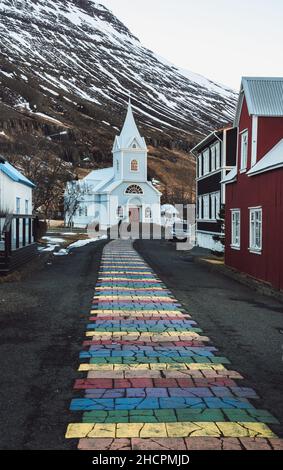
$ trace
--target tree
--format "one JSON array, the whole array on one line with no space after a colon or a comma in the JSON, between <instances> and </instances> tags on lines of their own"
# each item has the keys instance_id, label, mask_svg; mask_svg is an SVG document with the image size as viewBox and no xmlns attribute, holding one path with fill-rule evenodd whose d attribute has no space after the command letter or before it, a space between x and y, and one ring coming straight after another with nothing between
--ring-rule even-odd
<instances>
[{"instance_id":1,"label":"tree","mask_svg":"<svg viewBox=\"0 0 283 470\"><path fill-rule=\"evenodd\" d=\"M58 208L63 199L64 192L67 182L75 178L75 175L71 165L63 161L59 158L46 152L41 150L34 157L26 156L18 156L10 159L11 163L17 167L28 178L36 185L33 195L33 205L34 211L40 212L44 215L45 220L52 217L54 213L58 211Z\"/></svg>"},{"instance_id":2,"label":"tree","mask_svg":"<svg viewBox=\"0 0 283 470\"><path fill-rule=\"evenodd\" d=\"M67 226L71 226L72 219L80 205L80 201L85 191L88 189L84 187L77 181L69 181L67 185L64 197L64 210L66 219L65 219Z\"/></svg>"}]
</instances>

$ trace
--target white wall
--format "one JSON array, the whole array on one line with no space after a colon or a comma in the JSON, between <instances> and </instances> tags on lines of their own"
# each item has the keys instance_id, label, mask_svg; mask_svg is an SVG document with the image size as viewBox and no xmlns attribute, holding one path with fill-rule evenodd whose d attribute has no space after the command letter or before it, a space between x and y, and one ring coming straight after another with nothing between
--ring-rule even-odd
<instances>
[{"instance_id":1,"label":"white wall","mask_svg":"<svg viewBox=\"0 0 283 470\"><path fill-rule=\"evenodd\" d=\"M108 227L117 225L120 219L117 215L117 210L118 206L123 206L124 210L124 220L127 220L130 206L135 207L140 207L141 211L141 222L152 222L158 225L161 223L160 206L160 196L152 186L145 182L138 183L143 190L143 194L125 194L125 190L131 183L130 181L121 183L111 194L111 196L103 193L100 197L95 195L89 196L85 196L81 204L83 208L87 205L89 214L85 217L84 212L80 217L78 209L73 219L74 227L84 228L94 220L95 215L99 212L99 219L100 225L103 230ZM151 208L152 215L151 219L145 218L145 212L147 206Z\"/></svg>"},{"instance_id":2,"label":"white wall","mask_svg":"<svg viewBox=\"0 0 283 470\"><path fill-rule=\"evenodd\" d=\"M224 252L224 246L218 241L213 240L213 234L205 233L197 231L197 246L215 251L222 252Z\"/></svg>"},{"instance_id":3,"label":"white wall","mask_svg":"<svg viewBox=\"0 0 283 470\"><path fill-rule=\"evenodd\" d=\"M16 197L20 198L20 213L25 215L25 200L28 200L28 214L32 215L32 188L21 183L16 182L11 179L5 174L0 170L0 206L3 211L8 210L9 212L16 213Z\"/></svg>"}]
</instances>

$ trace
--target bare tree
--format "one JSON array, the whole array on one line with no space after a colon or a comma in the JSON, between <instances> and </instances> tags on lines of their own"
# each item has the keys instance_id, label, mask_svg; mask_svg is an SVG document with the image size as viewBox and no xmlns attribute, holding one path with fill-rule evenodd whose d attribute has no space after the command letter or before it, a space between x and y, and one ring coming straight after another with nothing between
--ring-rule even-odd
<instances>
[{"instance_id":1,"label":"bare tree","mask_svg":"<svg viewBox=\"0 0 283 470\"><path fill-rule=\"evenodd\" d=\"M41 212L44 216L45 219L50 218L58 209L63 200L64 191L67 182L75 178L75 175L71 165L52 155L45 151L41 151L38 155L32 157L28 156L18 156L9 160L23 172L25 176L35 183L36 186L34 191L33 198L34 211Z\"/></svg>"},{"instance_id":2,"label":"bare tree","mask_svg":"<svg viewBox=\"0 0 283 470\"><path fill-rule=\"evenodd\" d=\"M72 219L73 217L80 205L80 201L82 196L82 189L81 184L77 181L71 181L67 183L66 189L64 197L64 209L66 220L67 226L71 226Z\"/></svg>"}]
</instances>

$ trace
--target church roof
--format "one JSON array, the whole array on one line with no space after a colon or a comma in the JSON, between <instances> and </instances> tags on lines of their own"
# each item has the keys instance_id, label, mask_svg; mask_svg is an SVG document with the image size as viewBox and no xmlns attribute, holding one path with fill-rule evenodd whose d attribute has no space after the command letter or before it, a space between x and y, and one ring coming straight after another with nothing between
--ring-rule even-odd
<instances>
[{"instance_id":1,"label":"church roof","mask_svg":"<svg viewBox=\"0 0 283 470\"><path fill-rule=\"evenodd\" d=\"M105 179L113 176L114 174L113 166L108 168L105 168L91 171L84 179L85 180L93 180L97 181L102 180L104 181Z\"/></svg>"},{"instance_id":2,"label":"church roof","mask_svg":"<svg viewBox=\"0 0 283 470\"><path fill-rule=\"evenodd\" d=\"M135 121L132 108L131 101L129 100L126 118L121 132L119 136L115 138L114 148L115 150L115 143L117 143L118 148L122 149L129 148L134 144L136 144L137 148L146 149L146 144L144 138L141 136Z\"/></svg>"}]
</instances>

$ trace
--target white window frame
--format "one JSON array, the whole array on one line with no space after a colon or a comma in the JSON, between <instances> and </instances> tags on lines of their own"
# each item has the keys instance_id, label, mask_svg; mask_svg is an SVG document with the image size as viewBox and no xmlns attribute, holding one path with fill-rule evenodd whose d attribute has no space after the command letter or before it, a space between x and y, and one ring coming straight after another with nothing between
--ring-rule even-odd
<instances>
[{"instance_id":1,"label":"white window frame","mask_svg":"<svg viewBox=\"0 0 283 470\"><path fill-rule=\"evenodd\" d=\"M203 219L206 220L210 220L209 208L210 196L209 194L203 196Z\"/></svg>"},{"instance_id":2,"label":"white window frame","mask_svg":"<svg viewBox=\"0 0 283 470\"><path fill-rule=\"evenodd\" d=\"M202 154L199 154L198 157L198 177L201 177L202 175Z\"/></svg>"},{"instance_id":3,"label":"white window frame","mask_svg":"<svg viewBox=\"0 0 283 470\"><path fill-rule=\"evenodd\" d=\"M16 214L20 214L21 212L21 199L20 197L16 197Z\"/></svg>"},{"instance_id":4,"label":"white window frame","mask_svg":"<svg viewBox=\"0 0 283 470\"><path fill-rule=\"evenodd\" d=\"M215 169L217 170L221 168L221 155L220 146L220 142L217 142L215 145Z\"/></svg>"},{"instance_id":5,"label":"white window frame","mask_svg":"<svg viewBox=\"0 0 283 470\"><path fill-rule=\"evenodd\" d=\"M262 250L262 207L251 207L253 208L249 208L249 251L253 253L260 254L261 254Z\"/></svg>"},{"instance_id":6,"label":"white window frame","mask_svg":"<svg viewBox=\"0 0 283 470\"><path fill-rule=\"evenodd\" d=\"M248 149L249 137L249 133L247 129L243 130L240 135L241 142L240 147L241 151L240 170L242 171L246 171L247 167L248 159Z\"/></svg>"},{"instance_id":7,"label":"white window frame","mask_svg":"<svg viewBox=\"0 0 283 470\"><path fill-rule=\"evenodd\" d=\"M136 173L139 172L139 161L135 158L131 160L130 165L130 170L132 173ZM132 166L135 162L136 166L137 169L132 169Z\"/></svg>"},{"instance_id":8,"label":"white window frame","mask_svg":"<svg viewBox=\"0 0 283 470\"><path fill-rule=\"evenodd\" d=\"M216 144L215 144L210 147L210 154L211 166L210 164L211 172L212 172L216 170Z\"/></svg>"},{"instance_id":9,"label":"white window frame","mask_svg":"<svg viewBox=\"0 0 283 470\"><path fill-rule=\"evenodd\" d=\"M202 220L203 216L202 218L202 214L203 210L202 212L203 206L203 200L202 196L199 196L198 199L198 219L201 220Z\"/></svg>"},{"instance_id":10,"label":"white window frame","mask_svg":"<svg viewBox=\"0 0 283 470\"><path fill-rule=\"evenodd\" d=\"M151 207L146 207L145 210L144 215L145 213L145 219L152 219L152 212Z\"/></svg>"},{"instance_id":11,"label":"white window frame","mask_svg":"<svg viewBox=\"0 0 283 470\"><path fill-rule=\"evenodd\" d=\"M210 170L209 165L210 152L209 149L206 149L203 153L203 175L205 175L209 174Z\"/></svg>"},{"instance_id":12,"label":"white window frame","mask_svg":"<svg viewBox=\"0 0 283 470\"><path fill-rule=\"evenodd\" d=\"M211 220L216 220L216 195L217 194L214 193L210 194L211 211L211 216Z\"/></svg>"},{"instance_id":13,"label":"white window frame","mask_svg":"<svg viewBox=\"0 0 283 470\"><path fill-rule=\"evenodd\" d=\"M241 213L240 209L231 209L231 244L230 246L234 249L240 249L241 243Z\"/></svg>"},{"instance_id":14,"label":"white window frame","mask_svg":"<svg viewBox=\"0 0 283 470\"><path fill-rule=\"evenodd\" d=\"M218 193L215 193L215 220L217 220L219 216L221 208L221 197L220 192L216 192Z\"/></svg>"},{"instance_id":15,"label":"white window frame","mask_svg":"<svg viewBox=\"0 0 283 470\"><path fill-rule=\"evenodd\" d=\"M117 207L116 213L116 217L119 219L123 218L124 216L124 207L120 205L120 206Z\"/></svg>"}]
</instances>

